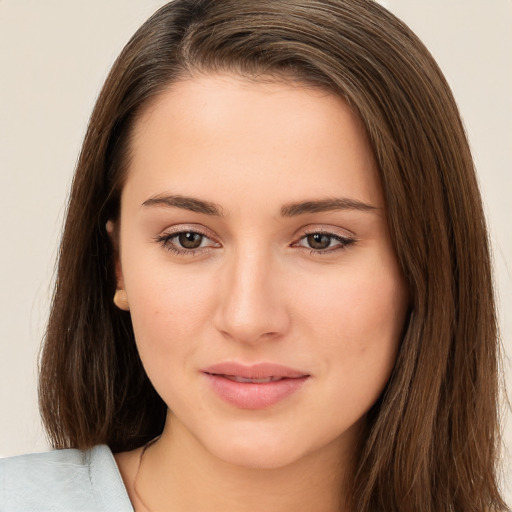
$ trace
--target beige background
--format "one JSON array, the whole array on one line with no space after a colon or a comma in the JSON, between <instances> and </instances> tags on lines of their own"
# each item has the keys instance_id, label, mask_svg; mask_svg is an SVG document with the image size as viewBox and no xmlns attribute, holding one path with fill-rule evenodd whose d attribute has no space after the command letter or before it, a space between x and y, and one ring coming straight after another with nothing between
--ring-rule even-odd
<instances>
[{"instance_id":1,"label":"beige background","mask_svg":"<svg viewBox=\"0 0 512 512\"><path fill-rule=\"evenodd\" d=\"M111 64L132 33L164 0L0 0L0 407L0 455L6 456L47 449L38 417L36 391L37 353L48 309L53 268L66 196L85 127L96 96ZM505 365L508 378L512 381L510 358L512 349L512 0L382 0L383 4L409 24L425 42L439 62L453 88L465 121L477 164L493 242L502 331L506 353ZM504 482L510 482L506 495L512 504L512 471L506 454ZM512 448L512 420L505 428L505 445Z\"/></svg>"}]
</instances>

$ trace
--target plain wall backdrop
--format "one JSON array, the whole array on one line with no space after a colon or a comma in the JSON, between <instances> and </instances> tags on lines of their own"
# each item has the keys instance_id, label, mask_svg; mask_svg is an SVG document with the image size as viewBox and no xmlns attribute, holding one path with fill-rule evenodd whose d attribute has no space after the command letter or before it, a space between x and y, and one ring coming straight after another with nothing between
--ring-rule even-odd
<instances>
[{"instance_id":1,"label":"plain wall backdrop","mask_svg":"<svg viewBox=\"0 0 512 512\"><path fill-rule=\"evenodd\" d=\"M45 450L48 446L39 421L36 389L37 357L50 302L52 277L67 194L86 125L96 97L114 59L139 25L165 1L158 0L0 0L0 398L0 456ZM511 390L512 313L512 0L381 0L382 4L406 22L422 39L438 61L453 89L465 122L477 166L492 238L502 334L505 350L505 369ZM512 475L510 454L505 451L504 480L507 500L512 504ZM505 445L512 448L512 420L504 428Z\"/></svg>"}]
</instances>

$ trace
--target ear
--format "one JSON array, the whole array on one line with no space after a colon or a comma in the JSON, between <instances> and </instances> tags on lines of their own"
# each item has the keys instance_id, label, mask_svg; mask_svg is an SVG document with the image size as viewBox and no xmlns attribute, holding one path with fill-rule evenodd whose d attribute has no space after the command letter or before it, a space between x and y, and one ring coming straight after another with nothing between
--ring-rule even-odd
<instances>
[{"instance_id":1,"label":"ear","mask_svg":"<svg viewBox=\"0 0 512 512\"><path fill-rule=\"evenodd\" d=\"M128 312L130 308L124 284L124 280L120 258L119 243L119 234L117 225L113 220L108 220L106 224L106 230L110 239L113 249L114 262L116 279L116 292L113 298L115 305L120 309Z\"/></svg>"}]
</instances>

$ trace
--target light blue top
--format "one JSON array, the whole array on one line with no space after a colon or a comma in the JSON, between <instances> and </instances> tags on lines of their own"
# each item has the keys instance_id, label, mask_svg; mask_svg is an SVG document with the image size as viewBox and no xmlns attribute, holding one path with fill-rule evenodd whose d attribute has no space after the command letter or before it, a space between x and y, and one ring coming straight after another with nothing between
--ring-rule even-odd
<instances>
[{"instance_id":1,"label":"light blue top","mask_svg":"<svg viewBox=\"0 0 512 512\"><path fill-rule=\"evenodd\" d=\"M111 450L107 446L101 445L87 451L69 449L0 459L0 512L134 512Z\"/></svg>"}]
</instances>

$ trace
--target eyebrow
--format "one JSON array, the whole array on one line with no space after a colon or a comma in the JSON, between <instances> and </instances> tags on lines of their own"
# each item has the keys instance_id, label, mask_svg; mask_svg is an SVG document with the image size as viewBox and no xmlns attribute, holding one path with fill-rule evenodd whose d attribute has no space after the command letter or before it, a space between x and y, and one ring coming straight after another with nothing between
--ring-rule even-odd
<instances>
[{"instance_id":1,"label":"eyebrow","mask_svg":"<svg viewBox=\"0 0 512 512\"><path fill-rule=\"evenodd\" d=\"M358 200L346 198L327 198L329 199L292 203L285 205L281 208L281 216L286 217L292 217L306 214L324 212L335 210L348 210L369 211L378 210L378 207L368 204Z\"/></svg>"},{"instance_id":2,"label":"eyebrow","mask_svg":"<svg viewBox=\"0 0 512 512\"><path fill-rule=\"evenodd\" d=\"M219 205L214 203L180 195L168 195L164 196L155 196L143 202L142 206L146 207L151 206L157 206L174 207L183 209L202 214L213 216L223 216L222 209Z\"/></svg>"},{"instance_id":3,"label":"eyebrow","mask_svg":"<svg viewBox=\"0 0 512 512\"><path fill-rule=\"evenodd\" d=\"M282 217L293 217L308 214L325 212L335 210L348 210L369 211L378 210L378 207L363 202L358 200L347 198L327 198L329 199L316 200L286 204L282 207L280 212ZM142 207L159 206L180 208L194 212L211 216L223 216L223 210L221 206L215 203L181 195L153 196L142 203Z\"/></svg>"}]
</instances>

